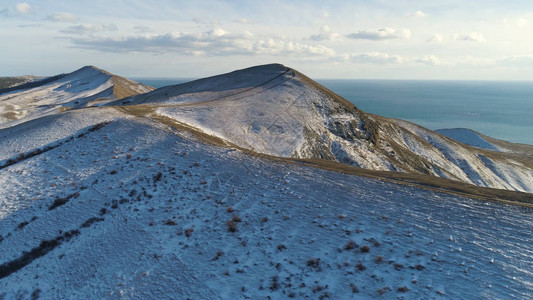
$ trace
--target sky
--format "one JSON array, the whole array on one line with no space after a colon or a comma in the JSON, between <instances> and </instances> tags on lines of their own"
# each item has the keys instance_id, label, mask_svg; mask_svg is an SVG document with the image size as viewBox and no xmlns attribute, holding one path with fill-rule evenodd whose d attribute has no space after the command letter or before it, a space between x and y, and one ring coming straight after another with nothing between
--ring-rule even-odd
<instances>
[{"instance_id":1,"label":"sky","mask_svg":"<svg viewBox=\"0 0 533 300\"><path fill-rule=\"evenodd\" d=\"M0 0L0 76L27 75L52 75L71 72L86 65L93 65L118 75L129 77L163 77L200 78L260 64L280 63L298 70L313 78L491 80L533 80L533 0L470 0L424 0L280 1L247 1L243 0L221 1L122 0L62 1L40 0L23 2Z\"/></svg>"}]
</instances>

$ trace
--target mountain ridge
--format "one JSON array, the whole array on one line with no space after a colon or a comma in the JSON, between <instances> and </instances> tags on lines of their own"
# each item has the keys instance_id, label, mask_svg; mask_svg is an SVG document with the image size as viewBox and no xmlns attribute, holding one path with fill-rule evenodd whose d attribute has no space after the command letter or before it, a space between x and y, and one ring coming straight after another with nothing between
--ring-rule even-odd
<instances>
[{"instance_id":1,"label":"mountain ridge","mask_svg":"<svg viewBox=\"0 0 533 300\"><path fill-rule=\"evenodd\" d=\"M0 90L0 128L8 126L30 119L38 118L42 116L53 114L72 107L82 107L113 100L152 90L152 88L115 75L93 66L85 66L70 73L56 75L20 85L10 89Z\"/></svg>"},{"instance_id":2,"label":"mountain ridge","mask_svg":"<svg viewBox=\"0 0 533 300\"><path fill-rule=\"evenodd\" d=\"M188 85L154 92L138 104L132 104L134 98L90 102L85 106L69 107L40 116L28 115L0 130L0 299L177 298L208 299L274 298L350 298L525 298L533 298L533 242L531 238L533 194L485 187L413 172L395 172L364 169L319 156L326 153L337 154L325 141L356 143L379 154L389 134L401 144L405 139L415 145L433 144L489 153L494 151L471 149L408 122L371 115L328 98L336 95L312 88L296 72L280 75L275 66L266 78L256 69L253 88L231 78L216 78L220 91L206 91L211 80L203 81L204 88L192 93ZM271 156L258 151L260 146L273 151L308 154L310 158ZM55 94L43 93L42 97L69 95L66 85ZM311 133L318 143L312 148L305 148ZM374 144L366 131L365 126L376 131ZM298 152L293 152L290 141L300 141ZM226 122L238 130L213 126ZM421 155L437 150L418 149ZM261 141L272 141L272 145L262 145ZM82 90L87 84L73 86Z\"/></svg>"},{"instance_id":3,"label":"mountain ridge","mask_svg":"<svg viewBox=\"0 0 533 300\"><path fill-rule=\"evenodd\" d=\"M405 121L386 118L361 111L356 106L297 71L279 64L253 67L186 83L157 89L152 92L116 101L109 104L124 107L137 106L151 116L159 115L167 117L252 151L273 156L313 159L328 159L368 169L420 173L457 180L476 185L522 191L533 191L533 162L526 156L516 155L510 150L497 154L469 146L443 136L437 133ZM250 78L249 84L243 84L242 78ZM524 151L533 153L532 148L524 147ZM224 89L215 88L223 85ZM513 163L518 158L519 164ZM209 90L210 83L214 88Z\"/></svg>"},{"instance_id":4,"label":"mountain ridge","mask_svg":"<svg viewBox=\"0 0 533 300\"><path fill-rule=\"evenodd\" d=\"M53 86L58 98L64 93L68 101L54 101L48 106L63 110L73 108L78 109L88 106L106 106L118 108L125 112L181 127L190 131L204 134L208 141L216 137L223 141L215 144L238 148L251 153L295 159L324 159L370 170L412 173L450 179L480 186L528 192L533 191L533 147L518 145L492 140L492 145L498 145L499 152L468 145L406 121L387 118L367 113L358 109L355 105L314 81L298 71L280 64L268 64L248 68L149 91L143 86L93 66L85 66L69 74L61 75L62 81ZM98 87L92 94L86 94L87 86ZM40 98L51 98L45 94ZM0 94L0 100L7 96Z\"/></svg>"}]
</instances>

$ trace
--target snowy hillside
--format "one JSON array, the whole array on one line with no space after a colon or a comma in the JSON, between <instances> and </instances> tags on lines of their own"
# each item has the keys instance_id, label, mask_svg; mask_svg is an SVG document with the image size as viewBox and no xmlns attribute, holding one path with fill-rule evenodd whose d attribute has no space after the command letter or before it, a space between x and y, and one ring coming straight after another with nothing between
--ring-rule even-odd
<instances>
[{"instance_id":1,"label":"snowy hillside","mask_svg":"<svg viewBox=\"0 0 533 300\"><path fill-rule=\"evenodd\" d=\"M87 66L71 73L60 75L20 85L10 89L0 90L0 128L4 128L46 115L55 114L64 109L72 107L82 107L105 101L113 100L149 91L153 89L142 85L91 66Z\"/></svg>"},{"instance_id":2,"label":"snowy hillside","mask_svg":"<svg viewBox=\"0 0 533 300\"><path fill-rule=\"evenodd\" d=\"M460 142L464 144L472 146L489 150L498 151L502 151L497 146L484 139L481 134L472 130L464 128L453 128L451 129L442 129L436 130L436 132Z\"/></svg>"},{"instance_id":3,"label":"snowy hillside","mask_svg":"<svg viewBox=\"0 0 533 300\"><path fill-rule=\"evenodd\" d=\"M347 101L296 71L278 64L250 68L179 85L166 87L144 94L117 101L110 105L120 105L133 114L149 117L162 117L181 125L221 139L231 144L254 152L274 156L296 158L327 159L367 169L419 173L456 180L485 187L533 192L533 161L530 156L515 155L508 152L499 152L469 146L408 122L380 117L363 112ZM529 147L526 152L533 153L533 147Z\"/></svg>"},{"instance_id":4,"label":"snowy hillside","mask_svg":"<svg viewBox=\"0 0 533 300\"><path fill-rule=\"evenodd\" d=\"M266 65L160 89L127 98L121 97L140 93L147 88L90 66L0 95L4 123L0 127L0 299L263 299L309 298L314 299L389 298L408 299L524 299L533 298L533 194L479 187L464 182L509 189L531 190L530 148L480 136L502 152L466 145L411 123L367 114L296 71L279 65Z\"/></svg>"},{"instance_id":5,"label":"snowy hillside","mask_svg":"<svg viewBox=\"0 0 533 300\"><path fill-rule=\"evenodd\" d=\"M23 84L29 82L39 79L40 78L38 76L26 75L23 76L2 77L0 77L0 91L6 89L11 89L15 87Z\"/></svg>"},{"instance_id":6,"label":"snowy hillside","mask_svg":"<svg viewBox=\"0 0 533 300\"><path fill-rule=\"evenodd\" d=\"M131 299L162 298L225 299L346 298L423 299L533 298L533 242L531 236L533 221L531 208L479 201L418 188L324 170L299 164L262 158L229 148L211 146L199 141L187 131L145 118L132 116L114 108L97 107L74 110L0 130L2 154L0 168L0 298L84 299L121 298Z\"/></svg>"}]
</instances>

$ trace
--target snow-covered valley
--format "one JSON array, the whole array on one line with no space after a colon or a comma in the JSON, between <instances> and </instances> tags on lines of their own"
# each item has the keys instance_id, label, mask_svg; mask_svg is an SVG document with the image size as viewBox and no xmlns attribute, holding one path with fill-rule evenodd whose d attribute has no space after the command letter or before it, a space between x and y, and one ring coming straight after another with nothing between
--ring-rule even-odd
<instances>
[{"instance_id":1,"label":"snow-covered valley","mask_svg":"<svg viewBox=\"0 0 533 300\"><path fill-rule=\"evenodd\" d=\"M206 82L202 82L206 97L170 95L173 88L153 91L164 100L155 110L148 94L121 100L108 107L90 107L74 109L17 123L0 130L0 299L27 298L115 298L136 299L157 298L202 299L313 298L483 299L533 298L533 209L532 202L523 202L522 206L470 199L466 190L463 196L402 184L316 168L297 160L262 157L260 151L249 151L248 145L258 145L257 140L266 140L265 149L289 149L293 135L255 134L256 140L236 140L224 123L242 119L240 113L256 109L257 131L252 124L248 132L263 133L265 121L259 113L280 114L284 110L269 112L268 102L280 100L273 94L248 107L230 91L225 92L230 106L223 112ZM409 124L400 124L425 140L438 137L440 142L449 140ZM198 129L235 144L219 147L200 136ZM253 98L256 91L237 80L238 94ZM284 131L298 130L298 124L281 118L270 121L280 120ZM180 109L167 100L171 97L187 99ZM473 149L454 142L442 145L453 149ZM306 110L298 110L295 120L307 120ZM506 191L509 199L527 194ZM220 114L217 118L199 110ZM171 117L169 122L161 122L163 116ZM265 84L274 84L281 76ZM371 147L364 140L361 147Z\"/></svg>"}]
</instances>

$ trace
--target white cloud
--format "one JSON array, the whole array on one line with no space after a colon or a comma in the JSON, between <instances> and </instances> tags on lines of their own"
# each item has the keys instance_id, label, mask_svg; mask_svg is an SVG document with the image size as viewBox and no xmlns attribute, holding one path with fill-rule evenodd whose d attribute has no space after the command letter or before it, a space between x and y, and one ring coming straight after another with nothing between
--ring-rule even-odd
<instances>
[{"instance_id":1,"label":"white cloud","mask_svg":"<svg viewBox=\"0 0 533 300\"><path fill-rule=\"evenodd\" d=\"M519 18L515 20L515 24L519 27L524 27L528 25L529 23L528 19L523 18Z\"/></svg>"},{"instance_id":2,"label":"white cloud","mask_svg":"<svg viewBox=\"0 0 533 300\"><path fill-rule=\"evenodd\" d=\"M510 19L505 18L502 22L503 24L509 26L513 26L517 27L522 28L528 25L529 23L528 19L527 18L519 17L518 18Z\"/></svg>"},{"instance_id":3,"label":"white cloud","mask_svg":"<svg viewBox=\"0 0 533 300\"><path fill-rule=\"evenodd\" d=\"M364 30L349 34L346 37L353 39L362 39L378 41L382 40L399 39L406 39L410 38L411 34L410 30L404 29L398 30L391 28L380 28L382 29L370 30Z\"/></svg>"},{"instance_id":4,"label":"white cloud","mask_svg":"<svg viewBox=\"0 0 533 300\"><path fill-rule=\"evenodd\" d=\"M407 14L406 16L416 18L423 18L427 16L428 15L421 10L419 10L417 11L416 12Z\"/></svg>"},{"instance_id":5,"label":"white cloud","mask_svg":"<svg viewBox=\"0 0 533 300\"><path fill-rule=\"evenodd\" d=\"M321 45L315 46L279 39L271 38L267 40L260 40L256 42L253 42L251 49L251 53L256 54L284 55L297 54L309 55L316 56L331 57L335 56L335 51L332 49Z\"/></svg>"},{"instance_id":6,"label":"white cloud","mask_svg":"<svg viewBox=\"0 0 533 300\"><path fill-rule=\"evenodd\" d=\"M216 37L221 37L228 34L228 32L223 29L219 28L215 28L207 32L208 35Z\"/></svg>"},{"instance_id":7,"label":"white cloud","mask_svg":"<svg viewBox=\"0 0 533 300\"><path fill-rule=\"evenodd\" d=\"M78 18L76 15L69 13L53 13L55 14L48 15L46 18L47 20L55 22L75 22L79 19Z\"/></svg>"},{"instance_id":8,"label":"white cloud","mask_svg":"<svg viewBox=\"0 0 533 300\"><path fill-rule=\"evenodd\" d=\"M196 33L173 32L160 35L133 36L120 38L101 38L93 37L84 39L76 38L71 41L79 47L109 52L138 52L165 53L178 51L182 53L197 56L252 55L294 55L300 58L313 57L335 57L335 50L321 45L314 46L300 43L284 38L260 38L247 31L237 34L232 33L220 28L215 28L206 32Z\"/></svg>"},{"instance_id":9,"label":"white cloud","mask_svg":"<svg viewBox=\"0 0 533 300\"><path fill-rule=\"evenodd\" d=\"M75 26L71 26L61 31L63 33L71 34L76 35L92 35L98 32L109 31L117 31L118 29L116 25L112 24L97 25L89 24L82 24Z\"/></svg>"},{"instance_id":10,"label":"white cloud","mask_svg":"<svg viewBox=\"0 0 533 300\"><path fill-rule=\"evenodd\" d=\"M439 58L434 55L427 55L420 58L415 59L415 62L422 63L428 65L443 65L443 64Z\"/></svg>"},{"instance_id":11,"label":"white cloud","mask_svg":"<svg viewBox=\"0 0 533 300\"><path fill-rule=\"evenodd\" d=\"M14 9L15 9L16 12L20 14L26 14L31 12L32 8L29 4L25 2L21 2L21 3L16 4Z\"/></svg>"},{"instance_id":12,"label":"white cloud","mask_svg":"<svg viewBox=\"0 0 533 300\"><path fill-rule=\"evenodd\" d=\"M480 42L484 42L486 41L484 37L481 33L475 32L471 32L473 33L455 35L455 39L461 41L467 41Z\"/></svg>"},{"instance_id":13,"label":"white cloud","mask_svg":"<svg viewBox=\"0 0 533 300\"><path fill-rule=\"evenodd\" d=\"M406 61L406 59L400 56L396 55L391 55L386 53L376 52L372 52L368 53L358 53L346 54L341 57L341 60L355 63L366 64L395 64L402 63Z\"/></svg>"},{"instance_id":14,"label":"white cloud","mask_svg":"<svg viewBox=\"0 0 533 300\"><path fill-rule=\"evenodd\" d=\"M11 17L19 15L25 15L31 13L34 9L31 5L25 2L22 2L18 3L14 6L9 8L5 8L1 10L0 11L0 16L7 17Z\"/></svg>"},{"instance_id":15,"label":"white cloud","mask_svg":"<svg viewBox=\"0 0 533 300\"><path fill-rule=\"evenodd\" d=\"M324 26L320 28L320 33L315 35L312 35L308 38L313 41L341 41L342 39L341 34L332 32L328 25L324 25Z\"/></svg>"},{"instance_id":16,"label":"white cloud","mask_svg":"<svg viewBox=\"0 0 533 300\"><path fill-rule=\"evenodd\" d=\"M444 41L444 39L443 35L437 33L437 34L432 35L427 41L430 42L440 43Z\"/></svg>"}]
</instances>

